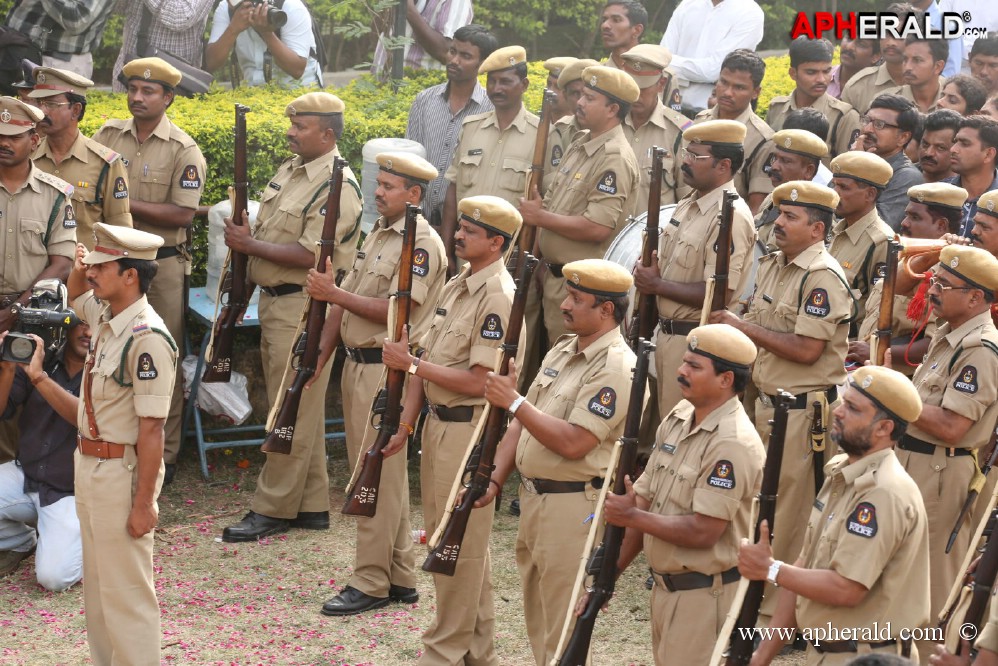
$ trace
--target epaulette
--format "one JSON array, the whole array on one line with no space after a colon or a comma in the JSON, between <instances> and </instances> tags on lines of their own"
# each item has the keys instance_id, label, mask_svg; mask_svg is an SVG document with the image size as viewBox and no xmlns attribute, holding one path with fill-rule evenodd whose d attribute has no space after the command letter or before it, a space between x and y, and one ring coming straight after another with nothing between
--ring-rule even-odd
<instances>
[{"instance_id":1,"label":"epaulette","mask_svg":"<svg viewBox=\"0 0 998 666\"><path fill-rule=\"evenodd\" d=\"M186 148L193 147L197 147L197 143L184 131L171 121L170 122L170 138L178 141Z\"/></svg>"},{"instance_id":2,"label":"epaulette","mask_svg":"<svg viewBox=\"0 0 998 666\"><path fill-rule=\"evenodd\" d=\"M771 139L775 132L763 119L753 112L749 117L749 121L763 136L767 140Z\"/></svg>"},{"instance_id":3,"label":"epaulette","mask_svg":"<svg viewBox=\"0 0 998 666\"><path fill-rule=\"evenodd\" d=\"M36 175L37 179L53 187L63 194L68 197L72 195L74 191L74 187L69 183L51 174L44 172L39 169L36 169Z\"/></svg>"},{"instance_id":4,"label":"epaulette","mask_svg":"<svg viewBox=\"0 0 998 666\"><path fill-rule=\"evenodd\" d=\"M789 103L790 99L790 96L776 96L771 99L769 108L773 108L774 105L780 105Z\"/></svg>"},{"instance_id":5,"label":"epaulette","mask_svg":"<svg viewBox=\"0 0 998 666\"><path fill-rule=\"evenodd\" d=\"M760 262L767 261L771 261L775 259L778 253L777 251L775 251L762 255L759 259Z\"/></svg>"},{"instance_id":6,"label":"epaulette","mask_svg":"<svg viewBox=\"0 0 998 666\"><path fill-rule=\"evenodd\" d=\"M682 132L684 131L694 124L694 121L682 114L666 106L664 116L678 128ZM710 112L706 110L697 115L697 120L701 120L700 115Z\"/></svg>"},{"instance_id":7,"label":"epaulette","mask_svg":"<svg viewBox=\"0 0 998 666\"><path fill-rule=\"evenodd\" d=\"M110 118L105 121L104 126L116 129L124 129L127 123L127 119L122 119Z\"/></svg>"},{"instance_id":8,"label":"epaulette","mask_svg":"<svg viewBox=\"0 0 998 666\"><path fill-rule=\"evenodd\" d=\"M473 114L465 117L462 123L464 125L474 122L482 120L489 116L493 114L492 110L484 113Z\"/></svg>"},{"instance_id":9,"label":"epaulette","mask_svg":"<svg viewBox=\"0 0 998 666\"><path fill-rule=\"evenodd\" d=\"M852 105L837 98L828 95L828 102L830 107L838 111L844 115L855 108Z\"/></svg>"},{"instance_id":10,"label":"epaulette","mask_svg":"<svg viewBox=\"0 0 998 666\"><path fill-rule=\"evenodd\" d=\"M116 161L120 159L120 154L104 145L90 138L86 138L86 144L89 149L100 157L104 161L108 164L112 164Z\"/></svg>"},{"instance_id":11,"label":"epaulette","mask_svg":"<svg viewBox=\"0 0 998 666\"><path fill-rule=\"evenodd\" d=\"M539 117L533 114L527 113L526 118L527 124L532 127L539 127L539 123L540 119Z\"/></svg>"}]
</instances>

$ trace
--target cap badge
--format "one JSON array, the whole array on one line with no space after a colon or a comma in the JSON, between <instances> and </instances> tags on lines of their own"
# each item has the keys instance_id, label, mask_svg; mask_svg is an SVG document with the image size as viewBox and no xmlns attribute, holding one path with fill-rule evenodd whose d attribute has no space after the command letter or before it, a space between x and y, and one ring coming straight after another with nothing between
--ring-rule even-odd
<instances>
[{"instance_id":1,"label":"cap badge","mask_svg":"<svg viewBox=\"0 0 998 666\"><path fill-rule=\"evenodd\" d=\"M688 344L689 344L690 349L694 350L697 348L698 344L698 340L696 336L691 336Z\"/></svg>"},{"instance_id":2,"label":"cap badge","mask_svg":"<svg viewBox=\"0 0 998 666\"><path fill-rule=\"evenodd\" d=\"M516 64L516 60L514 56L510 56L508 59L510 66L514 66Z\"/></svg>"},{"instance_id":3,"label":"cap badge","mask_svg":"<svg viewBox=\"0 0 998 666\"><path fill-rule=\"evenodd\" d=\"M45 83L46 79L46 75L43 71L36 76L36 81L39 83Z\"/></svg>"},{"instance_id":4,"label":"cap badge","mask_svg":"<svg viewBox=\"0 0 998 666\"><path fill-rule=\"evenodd\" d=\"M578 274L573 272L571 280L576 284L580 284L580 278Z\"/></svg>"},{"instance_id":5,"label":"cap badge","mask_svg":"<svg viewBox=\"0 0 998 666\"><path fill-rule=\"evenodd\" d=\"M950 267L954 269L958 268L959 262L959 257L954 256L951 260L950 263Z\"/></svg>"},{"instance_id":6,"label":"cap badge","mask_svg":"<svg viewBox=\"0 0 998 666\"><path fill-rule=\"evenodd\" d=\"M146 68L143 73L143 77L146 79L150 79L152 75L150 68Z\"/></svg>"},{"instance_id":7,"label":"cap badge","mask_svg":"<svg viewBox=\"0 0 998 666\"><path fill-rule=\"evenodd\" d=\"M639 62L640 61L636 61L631 64L631 66L634 70L634 71L638 72L642 71L643 67L643 63Z\"/></svg>"},{"instance_id":8,"label":"cap badge","mask_svg":"<svg viewBox=\"0 0 998 666\"><path fill-rule=\"evenodd\" d=\"M791 137L787 137L784 142L784 147L789 149L792 145L792 139Z\"/></svg>"},{"instance_id":9,"label":"cap badge","mask_svg":"<svg viewBox=\"0 0 998 666\"><path fill-rule=\"evenodd\" d=\"M590 83L589 81L590 86L595 86L597 85L598 77L594 74L590 79Z\"/></svg>"},{"instance_id":10,"label":"cap badge","mask_svg":"<svg viewBox=\"0 0 998 666\"><path fill-rule=\"evenodd\" d=\"M795 187L791 190L790 197L791 201L797 201L799 197L798 191Z\"/></svg>"},{"instance_id":11,"label":"cap badge","mask_svg":"<svg viewBox=\"0 0 998 666\"><path fill-rule=\"evenodd\" d=\"M481 215L480 210L479 208L475 208L473 211L473 218L477 221L481 219Z\"/></svg>"},{"instance_id":12,"label":"cap badge","mask_svg":"<svg viewBox=\"0 0 998 666\"><path fill-rule=\"evenodd\" d=\"M393 169L393 162L391 159L387 159L389 160L386 160L386 168L391 169Z\"/></svg>"},{"instance_id":13,"label":"cap badge","mask_svg":"<svg viewBox=\"0 0 998 666\"><path fill-rule=\"evenodd\" d=\"M865 389L869 388L873 382L873 377L869 376L868 376L863 379L863 380L861 384L862 388Z\"/></svg>"},{"instance_id":14,"label":"cap badge","mask_svg":"<svg viewBox=\"0 0 998 666\"><path fill-rule=\"evenodd\" d=\"M4 123L9 123L12 117L10 113L6 108L0 114L0 120Z\"/></svg>"},{"instance_id":15,"label":"cap badge","mask_svg":"<svg viewBox=\"0 0 998 666\"><path fill-rule=\"evenodd\" d=\"M923 203L924 201L924 194L920 192L921 193L916 194L916 198L919 203Z\"/></svg>"},{"instance_id":16,"label":"cap badge","mask_svg":"<svg viewBox=\"0 0 998 666\"><path fill-rule=\"evenodd\" d=\"M296 109L293 105L289 105L288 110L289 114L293 116L297 114L297 110Z\"/></svg>"},{"instance_id":17,"label":"cap badge","mask_svg":"<svg viewBox=\"0 0 998 666\"><path fill-rule=\"evenodd\" d=\"M986 209L990 211L994 211L995 203L994 199L989 199L986 203Z\"/></svg>"}]
</instances>

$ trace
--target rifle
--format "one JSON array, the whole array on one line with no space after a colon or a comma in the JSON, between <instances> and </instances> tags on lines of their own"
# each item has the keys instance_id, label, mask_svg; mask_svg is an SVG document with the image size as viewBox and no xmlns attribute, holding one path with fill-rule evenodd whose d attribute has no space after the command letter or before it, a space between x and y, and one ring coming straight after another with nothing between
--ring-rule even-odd
<instances>
[{"instance_id":1,"label":"rifle","mask_svg":"<svg viewBox=\"0 0 998 666\"><path fill-rule=\"evenodd\" d=\"M653 254L658 248L661 193L663 174L663 160L667 150L654 145L650 150L651 156L651 179L646 217L645 235L641 258L641 265L646 268L652 266ZM657 309L656 296L652 294L640 294L636 311L628 328L628 342L632 349L637 350L639 339L651 340L657 320Z\"/></svg>"},{"instance_id":2,"label":"rifle","mask_svg":"<svg viewBox=\"0 0 998 666\"><path fill-rule=\"evenodd\" d=\"M886 262L886 273L883 281L876 333L875 334L875 348L870 355L875 365L884 366L886 352L890 349L893 319L893 312L899 253L901 249L900 243L892 238L888 243L888 250Z\"/></svg>"},{"instance_id":3,"label":"rifle","mask_svg":"<svg viewBox=\"0 0 998 666\"><path fill-rule=\"evenodd\" d=\"M539 122L532 159L530 175L527 180L525 197L530 198L534 189L541 191L547 152L547 146L551 123L551 115L557 103L557 98L551 90L545 89L544 92ZM517 254L521 256L527 253L533 253L536 234L536 226L524 224L520 232ZM514 274L520 274L513 263L509 270Z\"/></svg>"},{"instance_id":4,"label":"rifle","mask_svg":"<svg viewBox=\"0 0 998 666\"><path fill-rule=\"evenodd\" d=\"M779 482L783 458L789 409L794 397L783 390L778 390L774 406L774 414L758 501L759 512L754 531L753 542L758 542L760 535L760 526L763 520L767 521L771 538L774 533L774 524ZM749 581L742 578L732 611L742 599L736 624L730 633L730 648L725 662L726 666L743 666L750 663L754 647L751 630L755 628L766 585L766 581ZM726 633L723 629L718 640L723 640Z\"/></svg>"},{"instance_id":5,"label":"rifle","mask_svg":"<svg viewBox=\"0 0 998 666\"><path fill-rule=\"evenodd\" d=\"M824 482L824 463L825 437L827 430L824 425L825 409L828 403L824 400L815 400L812 404L813 413L812 426L809 433L813 457L812 464L815 487L815 494L819 491Z\"/></svg>"},{"instance_id":6,"label":"rifle","mask_svg":"<svg viewBox=\"0 0 998 666\"><path fill-rule=\"evenodd\" d=\"M583 612L576 620L572 633L558 662L558 666L584 666L586 663L595 623L601 609L613 595L618 574L617 563L626 528L608 524L605 529L601 544L592 554L585 566L585 573L593 578L592 587ZM656 348L653 344L641 338L638 342L637 361L633 376L628 407L623 434L615 446L620 447L620 455L614 475L613 494L626 495L625 476L633 477L635 472L641 416L644 408L644 397L648 376L649 355ZM569 606L569 613L574 612L574 603Z\"/></svg>"},{"instance_id":7,"label":"rifle","mask_svg":"<svg viewBox=\"0 0 998 666\"><path fill-rule=\"evenodd\" d=\"M958 536L961 526L973 507L980 491L976 488L970 489L952 530L947 542L945 553L948 554L951 550ZM998 457L998 441L996 441L996 432L993 431L989 442L991 450L984 467L980 470L985 480L989 474ZM996 431L998 431L998 425L996 425Z\"/></svg>"},{"instance_id":8,"label":"rifle","mask_svg":"<svg viewBox=\"0 0 998 666\"><path fill-rule=\"evenodd\" d=\"M716 258L715 269L708 292L709 298L704 302L705 310L701 316L701 325L705 324L711 312L727 309L728 293L728 279L732 241L732 232L734 208L734 203L738 198L737 192L726 190L724 192L717 238L715 245Z\"/></svg>"},{"instance_id":9,"label":"rifle","mask_svg":"<svg viewBox=\"0 0 998 666\"><path fill-rule=\"evenodd\" d=\"M218 302L225 302L215 321L207 354L206 369L202 378L203 383L230 382L232 351L236 326L245 312L252 294L252 288L247 275L247 255L229 250L229 268L221 283ZM246 114L251 110L244 105L235 104L234 186L230 191L232 198L231 219L235 225L243 226L243 213L248 210L247 141Z\"/></svg>"},{"instance_id":10,"label":"rifle","mask_svg":"<svg viewBox=\"0 0 998 666\"><path fill-rule=\"evenodd\" d=\"M992 531L988 538L982 554L975 571L971 591L971 598L970 603L962 619L961 628L970 625L976 627L978 632L973 635L977 635L982 627L986 609L991 596L991 591L998 573L998 536ZM963 645L962 641L955 646L953 654L960 656ZM992 522L996 518L994 511L991 516Z\"/></svg>"},{"instance_id":11,"label":"rifle","mask_svg":"<svg viewBox=\"0 0 998 666\"><path fill-rule=\"evenodd\" d=\"M326 318L327 302L310 297L303 313L307 313L305 328L293 348L290 366L296 370L295 378L283 395L270 429L262 446L262 452L269 453L290 454L301 399L305 385L314 375L320 352L319 348L322 329ZM343 181L343 171L348 162L338 157L334 157L321 239L319 243L320 249L316 270L325 274L327 259L332 257L335 246L336 230L340 215L340 203Z\"/></svg>"},{"instance_id":12,"label":"rifle","mask_svg":"<svg viewBox=\"0 0 998 666\"><path fill-rule=\"evenodd\" d=\"M384 458L382 452L399 428L402 406L402 396L406 372L402 370L387 369L385 386L375 398L374 404L384 403L384 408L379 425L375 426L379 433L372 445L360 459L360 470L347 493L347 499L342 510L342 514L371 517L376 514L383 462ZM417 221L422 209L407 203L402 251L399 260L400 267L396 305L397 309L392 340L399 340L409 321L411 306L412 273Z\"/></svg>"},{"instance_id":13,"label":"rifle","mask_svg":"<svg viewBox=\"0 0 998 666\"><path fill-rule=\"evenodd\" d=\"M467 465L460 475L468 480L464 483L466 491L457 506L449 506L440 527L431 544L432 548L421 567L425 571L450 576L454 575L464 537L475 502L486 494L491 480L496 451L503 434L507 416L506 410L490 406L482 435L471 455ZM531 254L525 253L519 267L520 272L513 301L506 335L501 348L502 352L497 373L504 376L508 374L510 360L515 358L523 322L524 312L533 274L538 262Z\"/></svg>"}]
</instances>

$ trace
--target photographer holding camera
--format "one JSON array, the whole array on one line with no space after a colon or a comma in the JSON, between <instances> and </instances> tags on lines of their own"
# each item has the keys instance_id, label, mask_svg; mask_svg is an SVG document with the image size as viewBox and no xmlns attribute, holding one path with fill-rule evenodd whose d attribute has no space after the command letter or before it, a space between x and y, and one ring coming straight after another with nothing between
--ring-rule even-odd
<instances>
[{"instance_id":1,"label":"photographer holding camera","mask_svg":"<svg viewBox=\"0 0 998 666\"><path fill-rule=\"evenodd\" d=\"M219 5L215 13L209 40L205 48L205 67L212 72L222 67L234 49L236 62L246 85L257 86L274 83L287 88L303 86L322 86L322 74L315 56L317 52L311 15L302 0L228 0Z\"/></svg>"},{"instance_id":2,"label":"photographer holding camera","mask_svg":"<svg viewBox=\"0 0 998 666\"><path fill-rule=\"evenodd\" d=\"M0 405L5 407L0 419L11 419L22 406L17 460L0 464L0 576L12 573L37 546L35 565L38 583L50 591L63 591L78 582L82 575L82 553L80 527L74 498L73 457L77 442L76 421L83 367L90 342L90 328L84 323L79 323L69 330L66 342L49 363L45 364L46 346L39 335L28 334L36 345L28 363L0 362ZM8 332L0 333L0 347L4 345ZM28 522L36 522L37 529L30 526Z\"/></svg>"}]
</instances>

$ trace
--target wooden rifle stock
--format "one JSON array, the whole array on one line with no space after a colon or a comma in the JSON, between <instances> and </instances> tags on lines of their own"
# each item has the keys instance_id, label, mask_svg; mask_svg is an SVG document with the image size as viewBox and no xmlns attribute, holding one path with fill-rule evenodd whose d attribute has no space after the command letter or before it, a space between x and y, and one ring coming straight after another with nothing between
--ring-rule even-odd
<instances>
[{"instance_id":1,"label":"wooden rifle stock","mask_svg":"<svg viewBox=\"0 0 998 666\"><path fill-rule=\"evenodd\" d=\"M617 566L620 550L626 529L607 523L601 544L593 553L587 567L587 573L593 577L592 587L583 612L576 620L572 633L558 662L558 666L585 666L596 620L602 608L613 596L618 573ZM635 473L640 425L648 376L649 356L655 348L654 344L644 339L639 339L636 365L633 376L624 430L621 438L622 450L614 476L613 494L626 495L625 476L633 478Z\"/></svg>"},{"instance_id":2,"label":"wooden rifle stock","mask_svg":"<svg viewBox=\"0 0 998 666\"><path fill-rule=\"evenodd\" d=\"M481 438L469 459L468 469L462 470L462 474L470 474L470 478L466 483L466 490L460 501L450 513L438 544L428 554L422 566L423 571L451 576L455 574L457 562L474 503L486 494L490 483L497 448L502 437L507 416L505 410L491 406ZM510 360L516 357L527 297L538 261L531 253L523 253L525 260L520 262L518 279L505 338L501 348L502 354L497 374L508 375Z\"/></svg>"},{"instance_id":3,"label":"wooden rifle stock","mask_svg":"<svg viewBox=\"0 0 998 666\"><path fill-rule=\"evenodd\" d=\"M651 176L644 240L641 257L641 265L646 268L652 266L653 254L658 248L662 182L663 178L663 161L667 150L654 145L650 150L651 154ZM640 339L651 340L657 321L657 303L655 294L640 294L635 313L628 329L628 342L633 350L638 351Z\"/></svg>"},{"instance_id":4,"label":"wooden rifle stock","mask_svg":"<svg viewBox=\"0 0 998 666\"><path fill-rule=\"evenodd\" d=\"M979 635L985 618L985 614L995 581L998 576L998 534L994 533L997 528L995 524L998 513L997 509L991 515L992 530L975 571L972 586L971 601L961 622L961 636L963 626L971 624L979 630L974 635ZM957 656L961 655L963 645L962 641L957 644L955 652Z\"/></svg>"},{"instance_id":5,"label":"wooden rifle stock","mask_svg":"<svg viewBox=\"0 0 998 666\"><path fill-rule=\"evenodd\" d=\"M898 264L901 247L899 241L891 239L888 243L888 250L886 262L886 269L879 308L876 336L877 341L875 357L872 361L878 366L884 366L886 352L890 349L892 336L893 312L896 283L898 271Z\"/></svg>"},{"instance_id":6,"label":"wooden rifle stock","mask_svg":"<svg viewBox=\"0 0 998 666\"><path fill-rule=\"evenodd\" d=\"M378 428L378 434L372 446L363 454L361 468L353 485L347 492L347 499L342 510L345 515L372 517L376 514L383 462L383 450L397 431L400 423L402 407L402 396L406 372L401 370L388 369L386 381L387 404ZM396 341L401 339L404 328L408 325L411 307L411 292L417 219L422 210L418 207L407 203L403 243L400 259L397 300L397 314L392 339Z\"/></svg>"},{"instance_id":7,"label":"wooden rifle stock","mask_svg":"<svg viewBox=\"0 0 998 666\"><path fill-rule=\"evenodd\" d=\"M716 248L716 261L715 265L713 293L710 305L711 312L727 309L729 282L728 281L730 258L732 247L732 235L734 203L738 198L737 192L725 190L723 198Z\"/></svg>"},{"instance_id":8,"label":"wooden rifle stock","mask_svg":"<svg viewBox=\"0 0 998 666\"><path fill-rule=\"evenodd\" d=\"M945 551L948 554L951 550L958 536L961 526L973 507L979 495L979 490L973 489L969 491L964 503L948 539ZM998 457L998 442L996 439L998 428L998 423L992 432L988 447L987 445L982 451L990 448L990 452L985 465L981 471L986 480Z\"/></svg>"},{"instance_id":9,"label":"wooden rifle stock","mask_svg":"<svg viewBox=\"0 0 998 666\"><path fill-rule=\"evenodd\" d=\"M552 122L551 116L557 101L555 94L551 90L545 89L542 104L541 111L531 164L531 171L527 181L525 197L530 198L535 187L540 192L542 188L550 129ZM536 234L536 226L525 224L521 227L518 245L518 254L522 256L527 253L533 253ZM520 274L519 270L514 270L514 274Z\"/></svg>"},{"instance_id":10,"label":"wooden rifle stock","mask_svg":"<svg viewBox=\"0 0 998 666\"><path fill-rule=\"evenodd\" d=\"M210 351L202 381L206 383L230 381L232 352L236 326L246 310L252 293L247 274L248 255L230 250L230 263L228 271L222 281L222 288L219 299L224 304L214 324L211 340ZM234 197L231 216L234 225L243 226L243 213L248 211L247 141L246 115L250 109L244 105L235 104L234 186Z\"/></svg>"},{"instance_id":11,"label":"wooden rifle stock","mask_svg":"<svg viewBox=\"0 0 998 666\"><path fill-rule=\"evenodd\" d=\"M294 346L293 359L297 359L296 375L290 386L283 395L274 423L261 448L266 453L290 454L301 399L305 385L314 375L320 352L319 348L322 329L326 318L327 302L310 298L306 307L307 316L305 329ZM340 213L340 203L343 180L343 171L348 162L335 156L329 184L319 255L316 270L325 274L327 259L332 257L335 247L336 231Z\"/></svg>"},{"instance_id":12,"label":"wooden rifle stock","mask_svg":"<svg viewBox=\"0 0 998 666\"><path fill-rule=\"evenodd\" d=\"M767 521L771 538L774 533L774 521L786 434L789 408L795 397L779 389L774 406L774 418L768 445L767 454L759 496L759 513L754 532L753 543L759 542L760 534L760 526L763 520ZM743 666L750 663L754 647L752 631L756 626L765 589L766 581L750 581L735 628L732 632L729 652L725 662L726 666Z\"/></svg>"}]
</instances>

